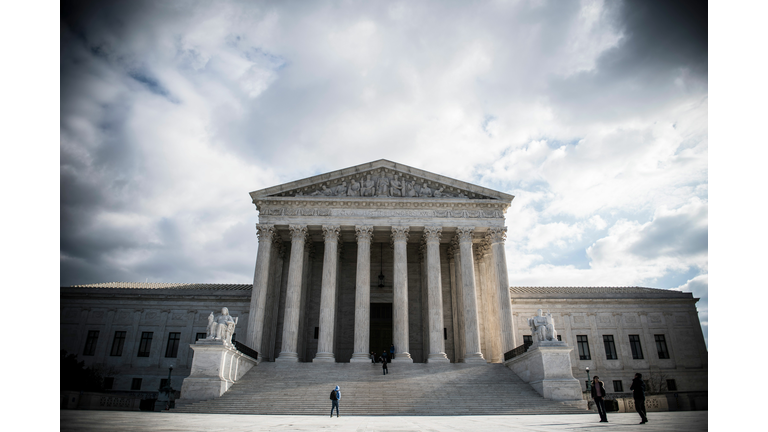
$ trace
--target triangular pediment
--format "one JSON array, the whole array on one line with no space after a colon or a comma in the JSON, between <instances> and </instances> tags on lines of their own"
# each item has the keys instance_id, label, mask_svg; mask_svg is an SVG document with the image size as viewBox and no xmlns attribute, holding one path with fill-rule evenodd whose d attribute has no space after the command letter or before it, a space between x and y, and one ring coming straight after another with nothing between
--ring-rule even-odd
<instances>
[{"instance_id":1,"label":"triangular pediment","mask_svg":"<svg viewBox=\"0 0 768 432\"><path fill-rule=\"evenodd\" d=\"M275 197L375 199L380 198L440 199L499 200L510 203L514 196L490 189L387 160L383 159L376 161L322 174L256 191L250 193L252 199Z\"/></svg>"}]
</instances>

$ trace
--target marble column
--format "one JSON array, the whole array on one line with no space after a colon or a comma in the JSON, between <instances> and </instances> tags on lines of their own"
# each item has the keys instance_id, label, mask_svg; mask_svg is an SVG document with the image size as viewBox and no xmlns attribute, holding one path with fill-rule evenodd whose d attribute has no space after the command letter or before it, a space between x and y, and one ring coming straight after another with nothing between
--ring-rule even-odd
<instances>
[{"instance_id":1,"label":"marble column","mask_svg":"<svg viewBox=\"0 0 768 432\"><path fill-rule=\"evenodd\" d=\"M338 246L340 230L340 225L323 225L322 227L324 238L324 250L319 323L319 335L317 352L313 362L335 362L333 350L335 319L335 299L336 301Z\"/></svg>"},{"instance_id":2,"label":"marble column","mask_svg":"<svg viewBox=\"0 0 768 432\"><path fill-rule=\"evenodd\" d=\"M491 351L492 354L490 360L493 363L499 363L503 362L503 354L501 344L501 332L499 320L499 311L500 307L498 302L499 298L496 292L495 285L493 281L497 280L493 263L493 255L491 251L491 245L486 238L483 243L484 257L482 258L485 270L481 279L483 280L483 291L488 294L484 296L487 300L487 306L484 313L486 321L490 327Z\"/></svg>"},{"instance_id":3,"label":"marble column","mask_svg":"<svg viewBox=\"0 0 768 432\"><path fill-rule=\"evenodd\" d=\"M427 246L427 275L428 297L429 331L429 354L426 362L450 362L444 351L443 326L443 311L441 283L440 279L441 273L439 243L442 232L442 227L438 226L426 226L424 230L424 236Z\"/></svg>"},{"instance_id":4,"label":"marble column","mask_svg":"<svg viewBox=\"0 0 768 432\"><path fill-rule=\"evenodd\" d=\"M463 300L464 312L465 347L464 362L467 363L487 363L486 362L481 352L476 289L472 242L472 234L475 228L469 227L460 227L456 229L459 242L460 252L460 263L462 274L462 287L461 292Z\"/></svg>"},{"instance_id":5,"label":"marble column","mask_svg":"<svg viewBox=\"0 0 768 432\"><path fill-rule=\"evenodd\" d=\"M261 351L266 307L265 303L268 289L272 246L276 232L273 224L257 224L258 246L257 256L252 293L249 311L249 316L246 339L246 345L251 348L257 351Z\"/></svg>"},{"instance_id":6,"label":"marble column","mask_svg":"<svg viewBox=\"0 0 768 432\"><path fill-rule=\"evenodd\" d=\"M492 247L494 270L497 278L496 287L499 298L499 317L501 333L501 352L505 353L515 348L515 340L514 327L512 319L511 302L509 287L507 266L504 245L507 227L489 228L488 240L490 241Z\"/></svg>"},{"instance_id":7,"label":"marble column","mask_svg":"<svg viewBox=\"0 0 768 432\"><path fill-rule=\"evenodd\" d=\"M458 239L454 236L452 240L452 246L454 253L455 270L457 295L457 315L459 332L458 330L459 341L457 362L464 362L464 354L466 351L464 323L465 319L464 311L463 290L463 279L460 262L461 258L461 251Z\"/></svg>"},{"instance_id":8,"label":"marble column","mask_svg":"<svg viewBox=\"0 0 768 432\"><path fill-rule=\"evenodd\" d=\"M282 341L282 349L276 361L283 362L287 361L292 362L298 362L298 354L297 350L298 340L299 314L304 258L304 247L307 235L307 225L289 225L289 229L291 234L291 250L286 295Z\"/></svg>"},{"instance_id":9,"label":"marble column","mask_svg":"<svg viewBox=\"0 0 768 432\"><path fill-rule=\"evenodd\" d=\"M393 303L393 342L396 352L394 362L413 362L409 350L408 290L407 252L406 247L409 234L409 227L405 226L393 226L391 235L394 246Z\"/></svg>"},{"instance_id":10,"label":"marble column","mask_svg":"<svg viewBox=\"0 0 768 432\"><path fill-rule=\"evenodd\" d=\"M369 351L370 341L370 248L371 244L373 227L367 225L355 227L358 246L357 247L356 285L355 300L354 350L350 362L370 362L370 355Z\"/></svg>"}]
</instances>

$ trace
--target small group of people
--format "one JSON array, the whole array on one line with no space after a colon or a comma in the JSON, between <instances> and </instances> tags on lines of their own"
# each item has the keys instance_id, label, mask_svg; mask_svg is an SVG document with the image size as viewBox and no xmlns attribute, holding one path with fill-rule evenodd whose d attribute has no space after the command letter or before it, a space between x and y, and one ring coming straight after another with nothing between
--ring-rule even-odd
<instances>
[{"instance_id":1,"label":"small group of people","mask_svg":"<svg viewBox=\"0 0 768 432\"><path fill-rule=\"evenodd\" d=\"M635 408L641 418L640 424L648 423L645 406L645 385L642 379L642 374L636 373L630 387L633 393ZM591 394L597 408L600 418L600 422L608 422L605 407L604 399L606 394L603 382L599 380L599 376L595 376L592 381Z\"/></svg>"},{"instance_id":2,"label":"small group of people","mask_svg":"<svg viewBox=\"0 0 768 432\"><path fill-rule=\"evenodd\" d=\"M371 351L370 356L372 364L378 363L382 363L382 371L384 375L388 374L388 369L387 365L395 358L395 348L393 344L389 347L389 351L383 350L381 355L377 357L375 352Z\"/></svg>"}]
</instances>

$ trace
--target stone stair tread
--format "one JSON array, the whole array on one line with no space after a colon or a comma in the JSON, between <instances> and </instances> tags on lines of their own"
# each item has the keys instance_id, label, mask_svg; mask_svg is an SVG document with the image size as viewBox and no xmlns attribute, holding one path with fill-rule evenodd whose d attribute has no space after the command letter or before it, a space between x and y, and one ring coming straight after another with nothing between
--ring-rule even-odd
<instances>
[{"instance_id":1,"label":"stone stair tread","mask_svg":"<svg viewBox=\"0 0 768 432\"><path fill-rule=\"evenodd\" d=\"M477 365L455 364L444 365L416 364L390 364L390 375L383 376L380 367L345 363L306 363L284 364L263 362L251 370L223 396L217 399L197 402L180 400L174 412L293 415L325 415L330 409L329 393L333 386L340 385L342 392L341 411L347 415L465 415L472 414L495 415L559 414L589 413L571 405L545 399L507 368L499 364Z\"/></svg>"}]
</instances>

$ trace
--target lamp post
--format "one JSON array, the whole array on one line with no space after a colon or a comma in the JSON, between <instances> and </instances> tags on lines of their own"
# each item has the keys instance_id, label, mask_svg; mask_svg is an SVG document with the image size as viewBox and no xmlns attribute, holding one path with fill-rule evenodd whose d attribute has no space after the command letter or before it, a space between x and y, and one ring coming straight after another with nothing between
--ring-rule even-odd
<instances>
[{"instance_id":1,"label":"lamp post","mask_svg":"<svg viewBox=\"0 0 768 432\"><path fill-rule=\"evenodd\" d=\"M171 404L172 400L171 395L172 391L171 380L171 375L173 368L173 367L172 363L169 367L169 373L168 377L167 384L164 390L167 396L166 409L167 410L171 408Z\"/></svg>"},{"instance_id":2,"label":"lamp post","mask_svg":"<svg viewBox=\"0 0 768 432\"><path fill-rule=\"evenodd\" d=\"M590 384L590 380L589 367L586 367L587 378L588 378L586 382L586 388L588 392L591 389Z\"/></svg>"}]
</instances>

